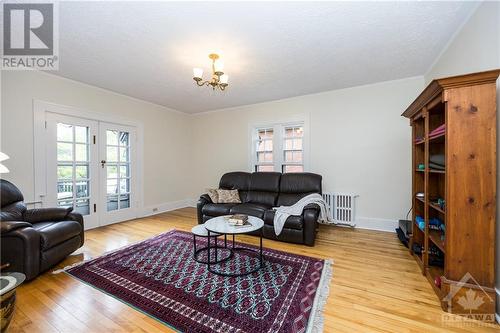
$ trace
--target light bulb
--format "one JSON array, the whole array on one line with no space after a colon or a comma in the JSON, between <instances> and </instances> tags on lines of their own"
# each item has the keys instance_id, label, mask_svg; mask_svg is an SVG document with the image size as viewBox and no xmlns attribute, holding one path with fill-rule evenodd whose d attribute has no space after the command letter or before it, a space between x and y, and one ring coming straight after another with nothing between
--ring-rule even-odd
<instances>
[{"instance_id":1,"label":"light bulb","mask_svg":"<svg viewBox=\"0 0 500 333\"><path fill-rule=\"evenodd\" d=\"M0 164L0 173L9 173L9 171L7 167L6 167L2 164Z\"/></svg>"},{"instance_id":2,"label":"light bulb","mask_svg":"<svg viewBox=\"0 0 500 333\"><path fill-rule=\"evenodd\" d=\"M6 154L2 152L0 152L0 162L4 161L10 158L9 157L7 154Z\"/></svg>"},{"instance_id":3,"label":"light bulb","mask_svg":"<svg viewBox=\"0 0 500 333\"><path fill-rule=\"evenodd\" d=\"M228 75L226 74L222 75L220 77L220 83L223 84L227 84L228 82Z\"/></svg>"},{"instance_id":4,"label":"light bulb","mask_svg":"<svg viewBox=\"0 0 500 333\"><path fill-rule=\"evenodd\" d=\"M196 78L202 78L203 74L203 69L199 68L193 68L193 77Z\"/></svg>"},{"instance_id":5,"label":"light bulb","mask_svg":"<svg viewBox=\"0 0 500 333\"><path fill-rule=\"evenodd\" d=\"M214 64L214 68L215 72L223 72L224 67L224 63L220 60L216 60Z\"/></svg>"}]
</instances>

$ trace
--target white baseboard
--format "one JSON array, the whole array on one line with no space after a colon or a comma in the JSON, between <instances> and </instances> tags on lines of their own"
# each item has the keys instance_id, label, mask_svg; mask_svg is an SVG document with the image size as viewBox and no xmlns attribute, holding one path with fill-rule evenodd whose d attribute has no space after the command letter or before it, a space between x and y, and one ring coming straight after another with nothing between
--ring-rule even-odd
<instances>
[{"instance_id":1,"label":"white baseboard","mask_svg":"<svg viewBox=\"0 0 500 333\"><path fill-rule=\"evenodd\" d=\"M398 220L386 219L378 218L362 217L358 217L355 222L356 228L372 230L388 232L395 232L395 229L398 228Z\"/></svg>"},{"instance_id":2,"label":"white baseboard","mask_svg":"<svg viewBox=\"0 0 500 333\"><path fill-rule=\"evenodd\" d=\"M142 211L141 217L145 217L162 213L182 208L189 207L196 207L196 200L190 199L183 199L185 200L180 200L163 203L146 207Z\"/></svg>"}]
</instances>

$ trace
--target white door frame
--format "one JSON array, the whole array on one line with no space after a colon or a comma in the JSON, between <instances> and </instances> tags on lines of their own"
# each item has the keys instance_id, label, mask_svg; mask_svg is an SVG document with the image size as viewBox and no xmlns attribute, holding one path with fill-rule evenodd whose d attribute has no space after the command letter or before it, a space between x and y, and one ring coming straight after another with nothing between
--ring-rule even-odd
<instances>
[{"instance_id":1,"label":"white door frame","mask_svg":"<svg viewBox=\"0 0 500 333\"><path fill-rule=\"evenodd\" d=\"M108 114L99 113L76 107L62 105L35 99L33 101L33 113L34 135L33 139L34 177L34 201L42 201L42 207L46 207L47 179L47 170L46 141L45 136L47 112L104 122L114 123L121 125L135 127L137 136L137 143L136 168L137 172L136 193L137 218L144 211L144 188L143 184L144 170L143 160L144 138L144 125L140 122Z\"/></svg>"}]
</instances>

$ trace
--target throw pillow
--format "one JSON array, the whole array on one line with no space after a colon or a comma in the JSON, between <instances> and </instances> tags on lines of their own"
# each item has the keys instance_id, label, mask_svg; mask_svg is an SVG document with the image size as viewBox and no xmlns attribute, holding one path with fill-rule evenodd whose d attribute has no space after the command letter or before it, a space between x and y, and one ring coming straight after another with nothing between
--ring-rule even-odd
<instances>
[{"instance_id":1,"label":"throw pillow","mask_svg":"<svg viewBox=\"0 0 500 333\"><path fill-rule=\"evenodd\" d=\"M233 190L225 190L219 189L217 190L218 196L218 203L241 203L240 197L237 189Z\"/></svg>"},{"instance_id":2,"label":"throw pillow","mask_svg":"<svg viewBox=\"0 0 500 333\"><path fill-rule=\"evenodd\" d=\"M218 203L218 198L219 198L218 194L217 189L207 189L207 194L210 198L213 204L214 203Z\"/></svg>"}]
</instances>

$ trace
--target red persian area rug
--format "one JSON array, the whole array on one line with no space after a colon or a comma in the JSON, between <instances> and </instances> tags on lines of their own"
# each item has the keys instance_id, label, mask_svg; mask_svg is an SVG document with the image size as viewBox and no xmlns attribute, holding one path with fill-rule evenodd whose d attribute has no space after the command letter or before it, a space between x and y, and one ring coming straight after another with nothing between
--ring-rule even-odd
<instances>
[{"instance_id":1,"label":"red persian area rug","mask_svg":"<svg viewBox=\"0 0 500 333\"><path fill-rule=\"evenodd\" d=\"M193 260L193 239L190 233L174 230L66 269L68 274L106 293L181 332L317 332L322 330L322 310L328 295L328 287L332 274L330 261L264 248L264 267L255 273L239 277L225 277L209 272L206 265ZM250 269L258 264L258 255L248 251L234 251L234 255L224 263L212 266L221 270ZM206 238L197 238L197 247L206 246ZM249 244L236 243L237 247L258 248ZM224 246L223 239L219 239L219 245Z\"/></svg>"}]
</instances>

